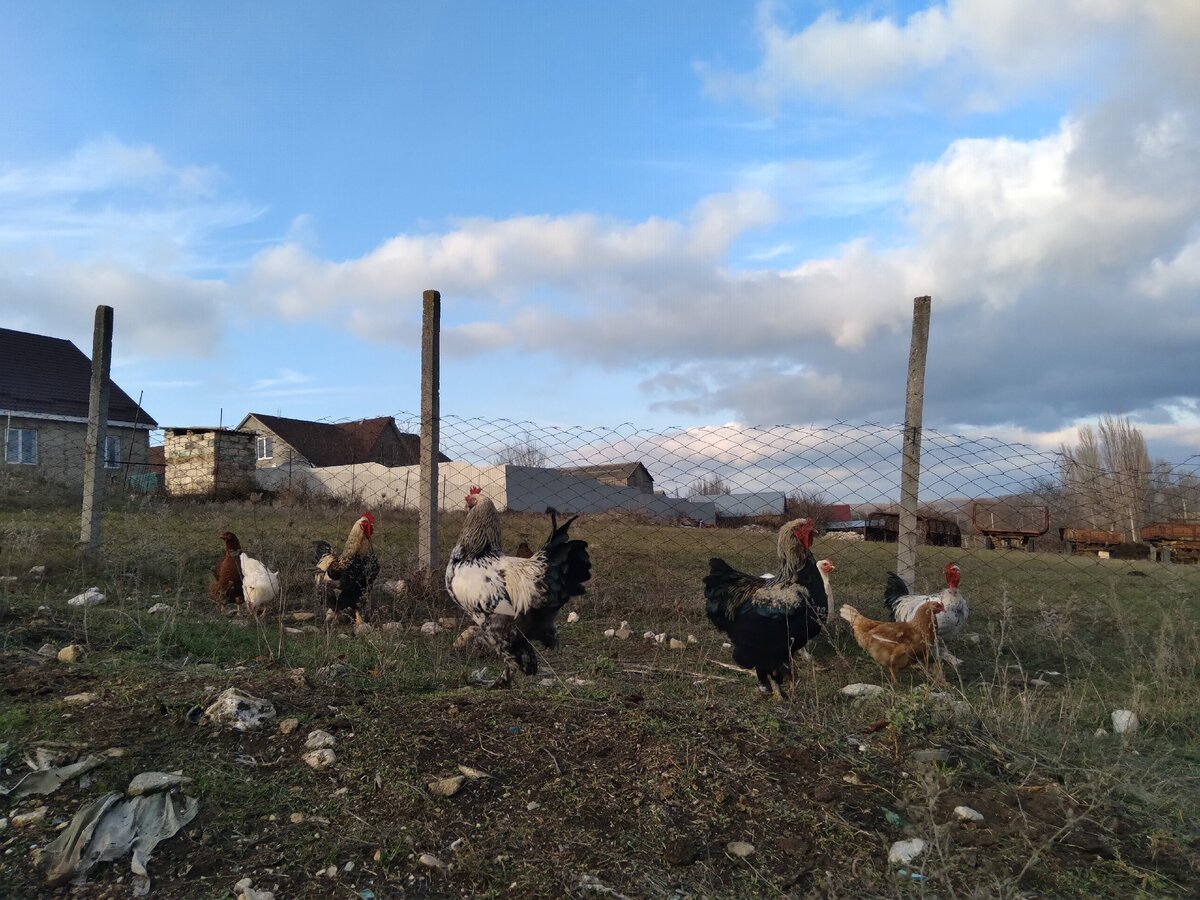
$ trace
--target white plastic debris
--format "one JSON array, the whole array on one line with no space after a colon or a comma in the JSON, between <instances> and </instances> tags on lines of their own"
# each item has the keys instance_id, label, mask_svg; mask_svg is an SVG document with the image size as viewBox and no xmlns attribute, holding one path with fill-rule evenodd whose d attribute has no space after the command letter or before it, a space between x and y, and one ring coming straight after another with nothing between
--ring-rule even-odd
<instances>
[{"instance_id":1,"label":"white plastic debris","mask_svg":"<svg viewBox=\"0 0 1200 900\"><path fill-rule=\"evenodd\" d=\"M1122 709L1113 711L1111 716L1114 732L1119 734L1132 733L1137 731L1140 723L1135 711Z\"/></svg>"},{"instance_id":2,"label":"white plastic debris","mask_svg":"<svg viewBox=\"0 0 1200 900\"><path fill-rule=\"evenodd\" d=\"M76 607L92 607L104 603L106 599L105 595L100 592L98 588L93 586L88 588L82 593L68 600L68 605Z\"/></svg>"},{"instance_id":3,"label":"white plastic debris","mask_svg":"<svg viewBox=\"0 0 1200 900\"><path fill-rule=\"evenodd\" d=\"M980 822L984 821L984 815L973 808L963 805L954 807L953 814L961 821Z\"/></svg>"},{"instance_id":4,"label":"white plastic debris","mask_svg":"<svg viewBox=\"0 0 1200 900\"><path fill-rule=\"evenodd\" d=\"M222 692L204 711L203 720L226 726L235 730L244 731L255 729L265 721L274 718L276 714L273 704L267 700L255 697L237 688L231 687Z\"/></svg>"},{"instance_id":5,"label":"white plastic debris","mask_svg":"<svg viewBox=\"0 0 1200 900\"><path fill-rule=\"evenodd\" d=\"M926 842L918 837L906 840L898 841L891 846L888 855L889 863L906 865L911 863L924 853L926 846Z\"/></svg>"},{"instance_id":6,"label":"white plastic debris","mask_svg":"<svg viewBox=\"0 0 1200 900\"><path fill-rule=\"evenodd\" d=\"M844 686L839 692L844 695L854 698L876 696L884 693L884 688L878 685L862 683L855 683Z\"/></svg>"}]
</instances>

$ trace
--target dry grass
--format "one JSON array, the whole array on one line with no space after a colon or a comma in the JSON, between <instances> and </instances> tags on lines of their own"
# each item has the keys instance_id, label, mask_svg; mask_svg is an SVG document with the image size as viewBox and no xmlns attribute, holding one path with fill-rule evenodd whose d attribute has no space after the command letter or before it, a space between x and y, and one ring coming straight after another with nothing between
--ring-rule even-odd
<instances>
[{"instance_id":1,"label":"dry grass","mask_svg":"<svg viewBox=\"0 0 1200 900\"><path fill-rule=\"evenodd\" d=\"M973 610L969 639L952 648L964 661L942 697L912 673L877 700L851 704L837 690L851 681L885 682L839 625L814 644L815 662L800 664L792 700L774 705L758 699L751 679L717 665L729 657L701 612L700 581L713 554L751 572L773 567L770 532L678 529L604 518L580 521L575 531L591 543L595 575L578 624L562 627L563 648L542 658L548 686L529 678L507 693L470 687L470 670L490 662L464 658L450 648L453 632L423 639L414 626L452 612L434 591L375 609L376 621L395 619L405 627L356 639L343 630L290 634L289 612L310 609L308 551L314 536L339 542L358 510L298 503L131 507L106 514L104 565L86 568L74 550L74 513L9 508L0 527L0 574L23 574L34 563L51 567L49 581L0 586L0 738L20 751L49 742L130 748L85 791L72 784L48 799L53 819L137 771L182 769L196 778L203 811L193 826L160 848L150 866L160 896L225 896L243 874L285 896L411 895L564 896L587 875L628 896L1187 896L1197 892L1200 736L1200 570L1188 567L985 551L955 552ZM284 572L283 615L244 625L218 618L204 594L225 527L237 531L248 551ZM185 710L229 684L266 696L303 725L293 736L216 734L184 723ZM875 613L894 547L821 541L816 550L836 558L835 598ZM28 853L49 831L0 832L0 882L15 896L42 894ZM387 578L414 574L415 521L395 513L380 517L377 544ZM308 728L339 726L339 762L331 773L312 773L297 758ZM462 763L490 775L450 800L434 800L423 784ZM885 863L889 844L912 835L929 843L914 880ZM68 667L36 657L37 646L73 640L91 649L83 664ZM1135 709L1144 724L1136 735L1095 737L1115 707ZM506 541L537 540L549 529L541 516L508 516ZM930 589L952 551L923 547L918 584ZM66 607L66 598L92 583L108 593L109 603L87 611ZM111 892L122 866L99 867L82 897ZM700 642L676 653L638 637L646 629ZM86 689L103 695L94 706L72 711L59 698ZM961 803L985 813L981 826L958 824L951 811ZM910 753L931 747L948 751L946 764L916 763ZM755 855L736 861L723 848L733 839L753 842ZM431 872L416 861L426 851L453 864L448 873ZM601 637L624 618L636 633L627 643ZM319 867L356 863L334 882L312 876ZM448 551L461 519L447 515L440 538ZM296 811L325 817L329 826L291 824ZM145 612L162 599L175 607L166 618Z\"/></svg>"}]
</instances>

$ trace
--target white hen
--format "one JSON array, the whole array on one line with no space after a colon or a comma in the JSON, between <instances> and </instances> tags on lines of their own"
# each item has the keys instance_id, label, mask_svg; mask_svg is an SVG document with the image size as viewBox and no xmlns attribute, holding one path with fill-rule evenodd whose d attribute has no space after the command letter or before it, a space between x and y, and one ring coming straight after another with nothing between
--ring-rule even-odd
<instances>
[{"instance_id":1,"label":"white hen","mask_svg":"<svg viewBox=\"0 0 1200 900\"><path fill-rule=\"evenodd\" d=\"M279 571L272 572L260 561L243 552L240 557L244 598L251 614L258 615L266 612L269 606L280 593Z\"/></svg>"}]
</instances>

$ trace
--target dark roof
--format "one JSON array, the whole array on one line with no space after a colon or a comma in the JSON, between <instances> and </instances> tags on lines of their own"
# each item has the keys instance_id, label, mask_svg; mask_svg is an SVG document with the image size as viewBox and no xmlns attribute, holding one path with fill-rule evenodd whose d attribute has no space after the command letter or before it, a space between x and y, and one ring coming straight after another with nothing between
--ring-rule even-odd
<instances>
[{"instance_id":1,"label":"dark roof","mask_svg":"<svg viewBox=\"0 0 1200 900\"><path fill-rule=\"evenodd\" d=\"M420 457L420 435L399 432L393 417L387 416L341 423L324 423L249 412L239 427L243 428L252 416L301 455L314 467L355 464L373 461L372 455L383 433L390 428L397 436L403 457L411 464L418 464ZM440 462L450 462L449 458L440 452L438 456ZM406 464L399 461L389 460L389 464Z\"/></svg>"},{"instance_id":2,"label":"dark roof","mask_svg":"<svg viewBox=\"0 0 1200 900\"><path fill-rule=\"evenodd\" d=\"M88 418L91 375L91 360L71 342L63 339L0 328L0 409L51 416ZM110 379L109 406L109 421L157 427L158 423Z\"/></svg>"},{"instance_id":3,"label":"dark roof","mask_svg":"<svg viewBox=\"0 0 1200 900\"><path fill-rule=\"evenodd\" d=\"M633 475L639 467L649 476L649 472L641 462L622 462L620 463L560 468L558 471L572 476L593 478L612 477L627 479Z\"/></svg>"}]
</instances>

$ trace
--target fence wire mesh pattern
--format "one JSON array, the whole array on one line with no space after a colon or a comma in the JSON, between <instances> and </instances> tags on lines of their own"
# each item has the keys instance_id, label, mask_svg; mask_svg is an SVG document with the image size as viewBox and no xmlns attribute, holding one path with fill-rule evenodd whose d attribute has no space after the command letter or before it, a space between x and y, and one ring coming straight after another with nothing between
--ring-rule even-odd
<instances>
[{"instance_id":1,"label":"fence wire mesh pattern","mask_svg":"<svg viewBox=\"0 0 1200 900\"><path fill-rule=\"evenodd\" d=\"M655 431L631 427L583 428L443 416L440 423L439 490L441 560L453 545L468 491L480 488L505 515L505 546L538 545L548 531L544 511L581 515L575 530L592 541L598 572L620 571L624 561L675 558L695 563L671 573L670 599L681 604L696 597L709 554L750 570L774 567L774 531L789 518L808 517L818 526L818 553L837 559L839 596L860 601L878 597L886 572L893 569L898 528L902 427L843 423L825 426L709 426ZM420 447L418 416L401 414L351 422L307 422L263 415L248 417L241 429L114 430L105 444L102 549L109 560L182 591L203 590L204 561L220 554L219 531L230 530L301 594L306 586L311 538L337 543L361 511L370 510L377 520L375 543L387 578L407 579L414 571ZM1099 452L1050 452L987 438L971 438L928 430L922 434L917 589L938 590L941 568L949 559L960 562L965 586L996 594L1015 573L1055 563L1039 588L1103 592L1135 570L1166 591L1178 586L1180 570L1170 563L1195 563L1200 553L1200 459L1175 464L1105 460ZM85 459L81 440L64 440L49 429L8 430L1 496L5 518L0 564L8 577L19 576L52 546L61 556L76 544ZM642 585L623 574L619 594L663 589L662 572L651 571ZM598 577L592 593L601 601L613 591ZM158 551L138 556L153 537Z\"/></svg>"}]
</instances>

